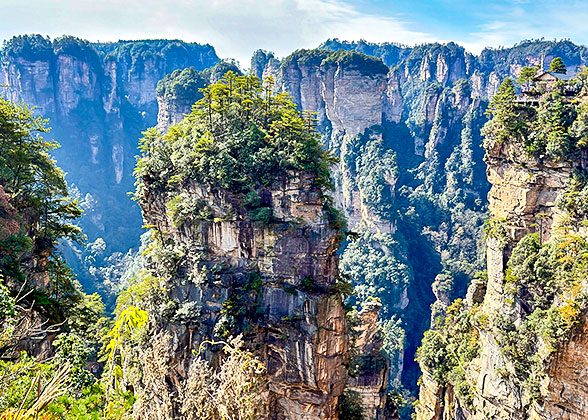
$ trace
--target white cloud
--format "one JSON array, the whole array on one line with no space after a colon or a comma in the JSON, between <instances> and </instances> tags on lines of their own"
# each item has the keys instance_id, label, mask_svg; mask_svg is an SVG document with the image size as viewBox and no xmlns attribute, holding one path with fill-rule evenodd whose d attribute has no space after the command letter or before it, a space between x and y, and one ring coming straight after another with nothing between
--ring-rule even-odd
<instances>
[{"instance_id":1,"label":"white cloud","mask_svg":"<svg viewBox=\"0 0 588 420\"><path fill-rule=\"evenodd\" d=\"M5 17L0 33L0 38L9 38L14 34L31 33L48 34L52 37L67 33L91 40L111 41L121 39L160 38L178 38L190 41L209 43L215 47L220 56L237 58L243 65L248 66L251 53L258 48L272 50L280 56L286 55L298 48L312 48L328 38L337 37L350 40L364 39L376 42L397 42L412 44L435 40L433 35L412 28L416 25L394 16L382 16L363 13L343 0L173 0L164 2L160 0L129 0L124 2L117 0L30 0L25 4L11 0L0 0L0 9Z\"/></svg>"},{"instance_id":2,"label":"white cloud","mask_svg":"<svg viewBox=\"0 0 588 420\"><path fill-rule=\"evenodd\" d=\"M588 3L584 1L570 1L560 8L557 2L542 0L537 0L530 2L519 0L516 6L501 5L488 17L488 21L471 33L467 40L462 41L462 45L474 53L478 53L485 47L509 46L522 40L543 38L548 39L556 39L569 38L578 43L588 43Z\"/></svg>"}]
</instances>

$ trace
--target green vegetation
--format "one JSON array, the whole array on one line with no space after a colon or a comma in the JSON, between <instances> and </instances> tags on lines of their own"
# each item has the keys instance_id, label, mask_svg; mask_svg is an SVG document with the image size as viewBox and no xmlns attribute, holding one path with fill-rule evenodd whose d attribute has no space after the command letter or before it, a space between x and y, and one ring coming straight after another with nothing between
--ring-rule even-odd
<instances>
[{"instance_id":1,"label":"green vegetation","mask_svg":"<svg viewBox=\"0 0 588 420\"><path fill-rule=\"evenodd\" d=\"M14 58L18 57L33 61L40 60L49 60L53 53L51 39L36 34L34 35L22 35L13 37L5 43L2 49L2 56L5 57L9 56Z\"/></svg>"},{"instance_id":2,"label":"green vegetation","mask_svg":"<svg viewBox=\"0 0 588 420\"><path fill-rule=\"evenodd\" d=\"M539 58L543 56L561 57L564 62L571 63L580 63L584 60L582 59L588 51L588 48L581 46L575 44L568 39L554 40L530 39L521 41L511 48L487 48L482 51L479 59L481 71L487 74L494 71L503 76L507 76L513 65L518 65L523 66L527 64L530 56Z\"/></svg>"},{"instance_id":3,"label":"green vegetation","mask_svg":"<svg viewBox=\"0 0 588 420\"><path fill-rule=\"evenodd\" d=\"M329 54L321 63L321 67L337 66L342 68L360 71L363 74L369 76L384 75L388 73L389 69L380 59L360 53L349 51L340 51L342 50Z\"/></svg>"},{"instance_id":4,"label":"green vegetation","mask_svg":"<svg viewBox=\"0 0 588 420\"><path fill-rule=\"evenodd\" d=\"M504 218L493 218L495 219L488 220L485 226L484 231L486 239L491 238L497 241L501 248L506 247L511 241L508 220Z\"/></svg>"},{"instance_id":5,"label":"green vegetation","mask_svg":"<svg viewBox=\"0 0 588 420\"><path fill-rule=\"evenodd\" d=\"M63 36L56 38L52 41L49 37L43 37L42 35L34 34L32 35L26 35L16 36L7 41L2 48L2 56L23 59L30 61L43 61L48 62L58 55L68 55L73 56L88 63L92 66L95 72L100 68L100 59L97 52L89 42L72 36Z\"/></svg>"},{"instance_id":6,"label":"green vegetation","mask_svg":"<svg viewBox=\"0 0 588 420\"><path fill-rule=\"evenodd\" d=\"M54 55L62 55L60 54L69 55L75 57L90 64L94 67L94 72L101 68L100 60L97 52L88 41L76 37L65 35L54 39L53 44Z\"/></svg>"},{"instance_id":7,"label":"green vegetation","mask_svg":"<svg viewBox=\"0 0 588 420\"><path fill-rule=\"evenodd\" d=\"M62 257L54 249L61 239L82 240L81 230L71 222L82 214L77 202L69 196L63 174L49 154L59 145L42 137L48 132L47 121L40 117L35 117L30 109L23 105L17 105L0 98L0 187L0 246L2 253L0 260L0 348L0 412L3 418L16 419L40 418L45 419L118 419L128 411L128 395L109 391L88 368L88 364L96 365L102 341L109 327L109 321L104 315L104 305L98 295L86 295ZM30 347L29 342L52 344L55 355L52 359L38 361L25 352L18 353L18 349L37 350ZM75 42L64 38L60 43Z\"/></svg>"},{"instance_id":8,"label":"green vegetation","mask_svg":"<svg viewBox=\"0 0 588 420\"><path fill-rule=\"evenodd\" d=\"M354 391L345 391L341 397L339 404L339 420L364 420L363 410L361 404L361 396L358 392Z\"/></svg>"},{"instance_id":9,"label":"green vegetation","mask_svg":"<svg viewBox=\"0 0 588 420\"><path fill-rule=\"evenodd\" d=\"M132 72L138 72L142 70L144 63L148 60L153 60L155 64L161 64L165 73L170 73L177 69L193 67L199 71L203 70L216 64L219 60L213 47L207 44L189 43L179 40L161 40L122 41L105 43L93 43L93 47L98 51L105 61L114 60L126 66Z\"/></svg>"},{"instance_id":10,"label":"green vegetation","mask_svg":"<svg viewBox=\"0 0 588 420\"><path fill-rule=\"evenodd\" d=\"M10 198L10 202L18 212L25 209L35 212L39 219L39 227L33 228L36 240L51 246L60 238L81 239L80 229L69 222L79 217L82 213L75 200L70 199L62 172L48 153L57 148L58 144L53 141L46 140L41 136L48 131L47 120L33 116L32 110L23 105L17 105L0 97L0 183Z\"/></svg>"},{"instance_id":11,"label":"green vegetation","mask_svg":"<svg viewBox=\"0 0 588 420\"><path fill-rule=\"evenodd\" d=\"M516 95L513 82L507 78L502 83L496 95L492 98L487 113L492 118L484 127L482 132L486 137L486 142L495 141L499 143L508 142L521 145L529 156L538 157L545 156L554 160L571 160L587 145L587 138L586 121L588 117L588 109L585 101L571 100L563 82L558 82L541 96L537 107L515 102ZM572 84L583 82L579 79L569 82Z\"/></svg>"},{"instance_id":12,"label":"green vegetation","mask_svg":"<svg viewBox=\"0 0 588 420\"><path fill-rule=\"evenodd\" d=\"M550 64L549 71L551 72L565 74L567 73L566 65L564 63L561 57L555 57Z\"/></svg>"},{"instance_id":13,"label":"green vegetation","mask_svg":"<svg viewBox=\"0 0 588 420\"><path fill-rule=\"evenodd\" d=\"M269 203L262 203L261 198L255 189L244 195L244 200L245 206L252 221L256 222L264 226L268 225L272 222L273 218L273 214L272 209Z\"/></svg>"},{"instance_id":14,"label":"green vegetation","mask_svg":"<svg viewBox=\"0 0 588 420\"><path fill-rule=\"evenodd\" d=\"M174 225L178 227L183 225L185 223L194 220L212 220L212 212L208 207L204 201L192 195L186 193L182 193L172 198L167 204L168 213L172 219Z\"/></svg>"},{"instance_id":15,"label":"green vegetation","mask_svg":"<svg viewBox=\"0 0 588 420\"><path fill-rule=\"evenodd\" d=\"M167 74L158 82L156 90L157 96L163 98L168 101L171 100L188 100L195 102L202 98L201 90L207 86L208 80L203 76L201 72L196 71L194 67L183 69L179 69L169 74Z\"/></svg>"},{"instance_id":16,"label":"green vegetation","mask_svg":"<svg viewBox=\"0 0 588 420\"><path fill-rule=\"evenodd\" d=\"M261 79L263 75L264 68L269 65L273 67L278 68L280 64L279 60L275 58L275 53L264 50L259 49L254 52L251 59L251 71L253 75L255 75Z\"/></svg>"},{"instance_id":17,"label":"green vegetation","mask_svg":"<svg viewBox=\"0 0 588 420\"><path fill-rule=\"evenodd\" d=\"M521 70L517 79L517 83L520 84L524 84L534 80L534 79L539 71L540 70L541 70L540 66L524 66Z\"/></svg>"},{"instance_id":18,"label":"green vegetation","mask_svg":"<svg viewBox=\"0 0 588 420\"><path fill-rule=\"evenodd\" d=\"M421 347L417 350L417 361L432 375L434 380L441 384L451 383L460 399L472 409L474 384L468 382L466 374L467 365L479 354L480 347L479 338L479 330L482 325L482 320L478 315L480 309L477 304L470 308L465 307L461 299L457 299L447 310L445 318L439 318L435 321L436 325L430 330L425 332Z\"/></svg>"},{"instance_id":19,"label":"green vegetation","mask_svg":"<svg viewBox=\"0 0 588 420\"><path fill-rule=\"evenodd\" d=\"M359 237L348 244L341 258L341 271L350 277L351 283L354 284L357 300L361 302L371 297L379 297L384 304L383 314L387 314L389 309L386 305L392 305L399 300L398 293L406 287L412 275L406 263L406 245L398 242L389 234L376 234L366 230L359 232Z\"/></svg>"},{"instance_id":20,"label":"green vegetation","mask_svg":"<svg viewBox=\"0 0 588 420\"><path fill-rule=\"evenodd\" d=\"M524 133L524 123L521 117L521 114L514 102L516 96L514 83L511 78L506 78L501 84L496 94L491 100L486 115L492 119L484 127L482 134L487 138L491 137L496 139L497 142L501 143L510 139L514 141L518 141L522 140Z\"/></svg>"},{"instance_id":21,"label":"green vegetation","mask_svg":"<svg viewBox=\"0 0 588 420\"><path fill-rule=\"evenodd\" d=\"M546 94L542 99L541 99L536 118L532 123L525 144L525 148L529 154L534 155L545 153L554 159L558 160L569 159L575 151L576 142L570 135L569 130L577 115L575 106L566 106L562 92L558 88Z\"/></svg>"},{"instance_id":22,"label":"green vegetation","mask_svg":"<svg viewBox=\"0 0 588 420\"><path fill-rule=\"evenodd\" d=\"M226 338L231 336L235 336L242 332L250 329L254 324L258 316L258 305L261 291L262 279L258 272L254 270L251 270L238 279L237 283L230 292L229 297L223 302L222 319L215 327L215 334L220 337Z\"/></svg>"},{"instance_id":23,"label":"green vegetation","mask_svg":"<svg viewBox=\"0 0 588 420\"><path fill-rule=\"evenodd\" d=\"M582 236L570 235L556 238L542 245L537 232L523 237L513 249L505 274L504 295L505 308L499 313L482 314L479 303L467 308L459 298L448 308L444 317L437 318L434 327L426 332L416 358L440 384L451 383L460 399L467 404L472 404L475 386L467 376L468 365L480 352L479 331L484 330L492 333L498 347L508 362L498 373L526 391L526 398L540 402L543 396L539 386L546 372L551 357L561 344L568 340L572 329L579 324L588 302L583 283L588 273L588 242Z\"/></svg>"},{"instance_id":24,"label":"green vegetation","mask_svg":"<svg viewBox=\"0 0 588 420\"><path fill-rule=\"evenodd\" d=\"M218 81L228 72L240 75L240 70L234 62L224 60L218 62L213 66L202 71L198 71L193 67L175 70L171 73L165 75L157 84L156 92L157 96L162 98L167 101L182 101L191 104L195 103L203 98L203 90L211 83Z\"/></svg>"},{"instance_id":25,"label":"green vegetation","mask_svg":"<svg viewBox=\"0 0 588 420\"><path fill-rule=\"evenodd\" d=\"M580 315L586 309L588 302L583 286L583 281L588 273L588 242L581 236L569 235L557 238L542 245L538 233L526 235L515 247L509 260L505 280L505 292L512 303L519 302L523 311L521 321L516 324L506 315L498 314L493 326L493 330L499 345L505 356L513 363L514 371L507 371L503 374L511 376L514 381L528 391L531 399L541 400L542 396L538 386L545 371L546 364L562 342L568 339L570 330L580 322Z\"/></svg>"},{"instance_id":26,"label":"green vegetation","mask_svg":"<svg viewBox=\"0 0 588 420\"><path fill-rule=\"evenodd\" d=\"M367 76L386 75L390 69L378 58L353 51L338 50L333 52L319 49L307 50L302 49L296 51L284 59L282 63L283 68L291 65L306 66L304 67L327 69L333 66L339 66L345 69L354 70L358 71Z\"/></svg>"},{"instance_id":27,"label":"green vegetation","mask_svg":"<svg viewBox=\"0 0 588 420\"><path fill-rule=\"evenodd\" d=\"M387 66L396 66L400 60L410 52L411 48L398 43L371 43L364 40L356 41L343 41L336 39L330 39L319 46L319 49L323 49L333 51L337 51L341 50L348 51L355 51L370 56L380 57Z\"/></svg>"},{"instance_id":28,"label":"green vegetation","mask_svg":"<svg viewBox=\"0 0 588 420\"><path fill-rule=\"evenodd\" d=\"M398 174L396 156L394 152L384 144L380 127L372 127L371 129L349 140L344 146L346 151L341 162L342 170L350 172L350 181L356 185L361 192L361 199L364 205L368 206L375 215L385 220L391 220L395 215L393 211L392 187Z\"/></svg>"},{"instance_id":29,"label":"green vegetation","mask_svg":"<svg viewBox=\"0 0 588 420\"><path fill-rule=\"evenodd\" d=\"M588 219L588 175L585 170L578 170L573 173L565 192L558 200L556 204L558 208L565 210L568 216L564 223L565 225L569 225L576 231L580 226L585 225L585 220Z\"/></svg>"},{"instance_id":30,"label":"green vegetation","mask_svg":"<svg viewBox=\"0 0 588 420\"><path fill-rule=\"evenodd\" d=\"M229 71L222 80L203 89L204 98L198 101L190 115L163 135L153 129L146 132L141 144L142 156L137 163L138 195L142 195L144 179L167 190L170 179L179 184L192 180L215 187L238 191L245 191L271 185L283 178L291 171L304 171L315 173L317 186L324 189L331 188L329 166L334 160L321 146L319 137L310 118L303 118L286 94L273 93L271 86L263 87L255 76L239 76Z\"/></svg>"},{"instance_id":31,"label":"green vegetation","mask_svg":"<svg viewBox=\"0 0 588 420\"><path fill-rule=\"evenodd\" d=\"M206 78L211 83L216 83L224 77L226 73L230 72L241 77L242 73L238 66L237 62L233 60L222 60L210 67L202 71L202 76Z\"/></svg>"}]
</instances>

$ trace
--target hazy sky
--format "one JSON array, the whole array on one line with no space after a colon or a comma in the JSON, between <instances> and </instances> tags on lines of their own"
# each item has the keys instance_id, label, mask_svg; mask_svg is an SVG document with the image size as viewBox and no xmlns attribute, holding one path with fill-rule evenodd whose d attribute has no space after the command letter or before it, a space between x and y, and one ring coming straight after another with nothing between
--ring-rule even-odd
<instances>
[{"instance_id":1,"label":"hazy sky","mask_svg":"<svg viewBox=\"0 0 588 420\"><path fill-rule=\"evenodd\" d=\"M0 39L8 39L16 34L37 33L54 37L64 34L70 34L93 41L114 41L119 39L174 38L210 44L215 47L219 56L236 58L247 68L253 50L260 48L270 50L282 57L299 48L315 47L326 39L336 37L349 40L364 39L377 42L399 42L411 45L428 41L456 41L472 52L478 52L485 46L511 45L523 39L544 37L548 39L570 38L577 43L588 44L588 1L500 0L487 1L463 0L209 0L0 0Z\"/></svg>"}]
</instances>

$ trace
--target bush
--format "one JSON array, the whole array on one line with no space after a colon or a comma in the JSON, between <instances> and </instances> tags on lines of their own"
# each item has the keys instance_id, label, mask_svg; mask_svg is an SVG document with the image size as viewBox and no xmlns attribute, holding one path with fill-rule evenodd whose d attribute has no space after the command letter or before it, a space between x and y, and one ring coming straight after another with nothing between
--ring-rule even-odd
<instances>
[{"instance_id":1,"label":"bush","mask_svg":"<svg viewBox=\"0 0 588 420\"><path fill-rule=\"evenodd\" d=\"M137 164L136 175L140 182L145 179L151 183L167 189L167 181L173 178L177 184L191 178L201 183L234 191L251 191L260 186L268 186L290 175L292 170L315 173L315 182L319 188L328 189L332 187L329 166L333 161L331 155L322 148L319 135L312 120L303 118L286 94L266 92L256 76L239 76L229 71L222 79L203 90L203 98L197 102L191 114L180 123L172 127L165 136L154 130L147 131L141 145L142 155ZM138 194L140 197L144 184L139 182Z\"/></svg>"},{"instance_id":2,"label":"bush","mask_svg":"<svg viewBox=\"0 0 588 420\"><path fill-rule=\"evenodd\" d=\"M347 390L341 395L339 402L339 413L340 411L339 420L364 420L363 409L361 403L361 397L359 393L355 391L351 391Z\"/></svg>"}]
</instances>

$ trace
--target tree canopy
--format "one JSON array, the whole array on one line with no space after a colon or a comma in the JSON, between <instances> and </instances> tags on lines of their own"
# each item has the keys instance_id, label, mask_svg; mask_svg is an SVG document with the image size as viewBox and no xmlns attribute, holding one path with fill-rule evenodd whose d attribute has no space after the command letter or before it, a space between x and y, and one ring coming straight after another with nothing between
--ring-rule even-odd
<instances>
[{"instance_id":1,"label":"tree canopy","mask_svg":"<svg viewBox=\"0 0 588 420\"><path fill-rule=\"evenodd\" d=\"M517 82L517 83L522 84L527 83L535 78L537 74L540 69L540 66L524 66L521 70L518 77Z\"/></svg>"},{"instance_id":2,"label":"tree canopy","mask_svg":"<svg viewBox=\"0 0 588 420\"><path fill-rule=\"evenodd\" d=\"M498 142L502 142L506 140L510 137L521 137L522 135L524 126L519 117L514 100L516 96L514 83L511 78L506 78L501 84L496 94L491 100L486 114L493 118L484 129L483 134L487 135L492 132Z\"/></svg>"},{"instance_id":3,"label":"tree canopy","mask_svg":"<svg viewBox=\"0 0 588 420\"><path fill-rule=\"evenodd\" d=\"M565 74L567 73L567 69L561 57L555 57L552 61L550 65L549 71L552 72L558 73Z\"/></svg>"},{"instance_id":4,"label":"tree canopy","mask_svg":"<svg viewBox=\"0 0 588 420\"><path fill-rule=\"evenodd\" d=\"M333 161L332 156L322 148L319 135L315 128L315 120L312 114L301 114L286 93L276 93L271 79L264 86L256 76L239 76L229 70L221 80L202 90L203 98L196 103L191 114L164 135L153 128L145 132L141 144L142 157L138 161L136 173L139 179L139 194L142 188L142 181L159 183L160 187L167 188L169 182L181 182L190 179L217 187L246 192L252 187L263 185L267 186L287 175L289 171L307 171L316 173L316 182L322 188L331 188L329 166Z\"/></svg>"},{"instance_id":5,"label":"tree canopy","mask_svg":"<svg viewBox=\"0 0 588 420\"><path fill-rule=\"evenodd\" d=\"M81 215L81 210L78 206L77 201L70 198L63 173L49 153L59 147L58 143L43 138L43 134L48 132L47 120L34 115L32 110L24 105L15 104L0 97L0 183L10 198L10 203L18 211L25 210L38 216L39 222L37 227L30 226L36 236L52 244L60 238L81 239L81 230L70 222Z\"/></svg>"}]
</instances>

